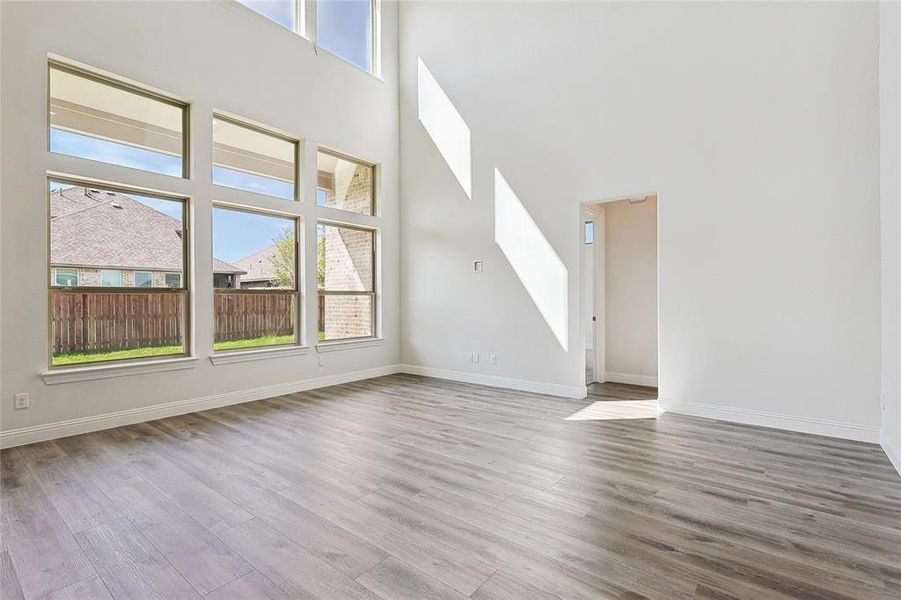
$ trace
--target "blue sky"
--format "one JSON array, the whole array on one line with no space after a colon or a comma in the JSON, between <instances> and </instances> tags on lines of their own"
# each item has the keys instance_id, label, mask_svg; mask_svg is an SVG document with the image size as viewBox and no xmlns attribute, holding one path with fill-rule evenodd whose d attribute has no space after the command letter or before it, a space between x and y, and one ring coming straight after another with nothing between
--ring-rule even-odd
<instances>
[{"instance_id":1,"label":"blue sky","mask_svg":"<svg viewBox=\"0 0 901 600\"><path fill-rule=\"evenodd\" d=\"M371 0L331 0L317 2L317 41L318 45L342 57L366 71L371 71L371 59L370 55L372 26L371 25Z\"/></svg>"},{"instance_id":2,"label":"blue sky","mask_svg":"<svg viewBox=\"0 0 901 600\"><path fill-rule=\"evenodd\" d=\"M291 30L295 30L295 9L293 0L238 0L244 5Z\"/></svg>"},{"instance_id":3,"label":"blue sky","mask_svg":"<svg viewBox=\"0 0 901 600\"><path fill-rule=\"evenodd\" d=\"M230 262L246 256L273 244L274 240L279 238L286 227L291 227L292 223L290 219L213 207L213 255L222 260Z\"/></svg>"},{"instance_id":4,"label":"blue sky","mask_svg":"<svg viewBox=\"0 0 901 600\"><path fill-rule=\"evenodd\" d=\"M178 177L182 176L182 159L178 156L174 156L74 133L51 128L50 133L50 151L99 161Z\"/></svg>"}]
</instances>

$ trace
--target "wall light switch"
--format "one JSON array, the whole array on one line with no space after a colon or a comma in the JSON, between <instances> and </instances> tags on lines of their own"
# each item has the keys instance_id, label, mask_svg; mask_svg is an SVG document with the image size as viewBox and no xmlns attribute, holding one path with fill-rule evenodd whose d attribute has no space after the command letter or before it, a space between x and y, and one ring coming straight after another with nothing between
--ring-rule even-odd
<instances>
[{"instance_id":1,"label":"wall light switch","mask_svg":"<svg viewBox=\"0 0 901 600\"><path fill-rule=\"evenodd\" d=\"M14 396L14 408L18 410L19 409L25 409L29 408L30 404L30 398L28 393L16 393Z\"/></svg>"},{"instance_id":2,"label":"wall light switch","mask_svg":"<svg viewBox=\"0 0 901 600\"><path fill-rule=\"evenodd\" d=\"M479 273L483 272L483 261L479 260L473 262L473 271L477 273Z\"/></svg>"}]
</instances>

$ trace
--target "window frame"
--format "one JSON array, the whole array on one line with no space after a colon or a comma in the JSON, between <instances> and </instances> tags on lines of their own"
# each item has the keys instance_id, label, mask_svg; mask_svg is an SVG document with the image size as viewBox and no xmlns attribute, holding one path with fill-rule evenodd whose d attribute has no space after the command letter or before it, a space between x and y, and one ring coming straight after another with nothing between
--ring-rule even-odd
<instances>
[{"instance_id":1,"label":"window frame","mask_svg":"<svg viewBox=\"0 0 901 600\"><path fill-rule=\"evenodd\" d=\"M321 206L314 199L314 204L319 208L334 211L339 211L344 214L375 218L379 216L378 209L379 211L378 195L377 191L378 187L378 173L377 164L331 148L326 146L319 145L316 150L317 156L315 172L316 174L316 189L328 189L319 187L318 153L323 153L339 160L351 162L368 169L371 171L371 205L369 213L362 213L337 207Z\"/></svg>"},{"instance_id":2,"label":"window frame","mask_svg":"<svg viewBox=\"0 0 901 600\"><path fill-rule=\"evenodd\" d=\"M293 198L287 199L273 195L237 187L215 183L212 178L212 172L216 165L211 156L210 161L211 184L216 188L232 190L242 193L248 193L282 201L303 202L303 175L304 141L300 138L279 130L239 116L213 108L210 121L219 120L232 125L243 128L290 143L294 146L293 169L294 173ZM215 143L214 138L215 133L211 129L210 141L212 150Z\"/></svg>"},{"instance_id":3,"label":"window frame","mask_svg":"<svg viewBox=\"0 0 901 600\"><path fill-rule=\"evenodd\" d=\"M46 76L46 131L47 151L55 155L59 155L143 173L147 173L180 179L191 179L192 150L191 139L191 104L167 93L131 82L111 74L75 63L54 55L49 55L47 59ZM54 69L91 81L179 108L182 114L181 124L182 130L182 174L178 176L121 165L75 155L62 154L51 150L51 72ZM110 139L117 144L122 142Z\"/></svg>"},{"instance_id":4,"label":"window frame","mask_svg":"<svg viewBox=\"0 0 901 600\"><path fill-rule=\"evenodd\" d=\"M347 59L322 46L318 42L318 8L319 0L292 0L295 7L295 25L293 29L285 26L248 6L239 0L233 0L235 4L259 18L284 30L293 32L311 43L318 50L322 50L364 73L368 74L381 80L382 74L381 39L381 0L370 0L371 22L370 49L370 69L366 70Z\"/></svg>"},{"instance_id":5,"label":"window frame","mask_svg":"<svg viewBox=\"0 0 901 600\"><path fill-rule=\"evenodd\" d=\"M303 247L304 217L298 214L239 204L223 201L213 200L211 211L217 208L285 219L293 222L295 239L294 288L217 288L213 285L213 304L211 311L213 319L212 357L220 357L224 355L266 350L304 347L303 306L305 295L303 291ZM215 296L219 294L236 294L283 294L290 293L295 296L294 319L294 341L289 344L279 344L222 350L215 350ZM211 257L212 253L212 234L211 237ZM213 228L211 220L211 234Z\"/></svg>"},{"instance_id":6,"label":"window frame","mask_svg":"<svg viewBox=\"0 0 901 600\"><path fill-rule=\"evenodd\" d=\"M353 337L318 340L319 330L325 323L317 323L316 333L317 337L317 343L326 345L378 339L378 313L378 242L380 235L379 228L320 218L316 220L316 225L322 225L370 232L372 236L371 260L372 264L372 291L356 291L319 289L317 275L317 303L320 296L371 296L371 335ZM317 265L318 263L318 230L317 232Z\"/></svg>"},{"instance_id":7,"label":"window frame","mask_svg":"<svg viewBox=\"0 0 901 600\"><path fill-rule=\"evenodd\" d=\"M162 359L187 358L193 356L193 297L190 286L185 283L191 281L192 268L190 251L193 235L191 219L193 199L190 195L114 182L108 182L69 174L47 171L45 176L46 194L45 206L46 226L46 267L48 274L52 269L51 246L50 183L54 182L103 190L154 197L162 200L175 201L182 203L182 251L183 275L180 288L156 287L147 288L96 286L64 287L49 285L47 292L47 323L46 347L48 371L89 369L93 367L115 365L136 365L156 362ZM184 315L182 341L183 351L179 353L133 358L89 361L73 364L53 365L52 295L56 294L125 293L179 294L183 297Z\"/></svg>"}]
</instances>

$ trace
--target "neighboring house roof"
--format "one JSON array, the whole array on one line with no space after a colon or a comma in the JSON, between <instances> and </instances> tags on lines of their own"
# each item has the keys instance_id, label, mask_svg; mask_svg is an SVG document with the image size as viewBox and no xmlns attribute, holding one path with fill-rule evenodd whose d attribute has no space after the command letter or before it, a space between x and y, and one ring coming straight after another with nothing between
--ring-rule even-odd
<instances>
[{"instance_id":1,"label":"neighboring house roof","mask_svg":"<svg viewBox=\"0 0 901 600\"><path fill-rule=\"evenodd\" d=\"M82 187L73 187L51 192L50 198L51 240L51 264L91 267L181 271L183 267L182 222L124 194ZM213 269L215 273L242 274L241 268L213 257Z\"/></svg>"},{"instance_id":2,"label":"neighboring house roof","mask_svg":"<svg viewBox=\"0 0 901 600\"><path fill-rule=\"evenodd\" d=\"M248 282L271 281L276 279L276 276L273 259L276 255L277 251L275 243L274 244L247 256L236 260L233 263L245 273L241 278L242 283Z\"/></svg>"}]
</instances>

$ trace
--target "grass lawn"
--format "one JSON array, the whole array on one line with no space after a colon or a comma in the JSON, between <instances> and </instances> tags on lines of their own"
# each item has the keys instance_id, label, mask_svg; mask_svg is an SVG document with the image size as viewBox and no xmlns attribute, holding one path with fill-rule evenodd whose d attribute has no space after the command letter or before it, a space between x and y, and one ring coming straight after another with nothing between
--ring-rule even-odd
<instances>
[{"instance_id":1,"label":"grass lawn","mask_svg":"<svg viewBox=\"0 0 901 600\"><path fill-rule=\"evenodd\" d=\"M251 348L263 346L294 344L294 336L290 334L278 336L273 335L254 338L214 342L214 350L218 351L223 350L227 350Z\"/></svg>"},{"instance_id":2,"label":"grass lawn","mask_svg":"<svg viewBox=\"0 0 901 600\"><path fill-rule=\"evenodd\" d=\"M52 359L52 366L69 365L92 362L128 359L161 356L184 353L183 346L166 345L111 351L94 351L63 353L54 355ZM279 336L271 335L248 339L233 340L214 343L214 350L219 351L251 348L278 345L294 344L294 336L289 334ZM319 332L319 340L324 339L324 332Z\"/></svg>"},{"instance_id":3,"label":"grass lawn","mask_svg":"<svg viewBox=\"0 0 901 600\"><path fill-rule=\"evenodd\" d=\"M185 352L181 345L165 345L112 351L94 351L63 353L53 355L52 366L66 365L90 362L116 360L179 354Z\"/></svg>"}]
</instances>

